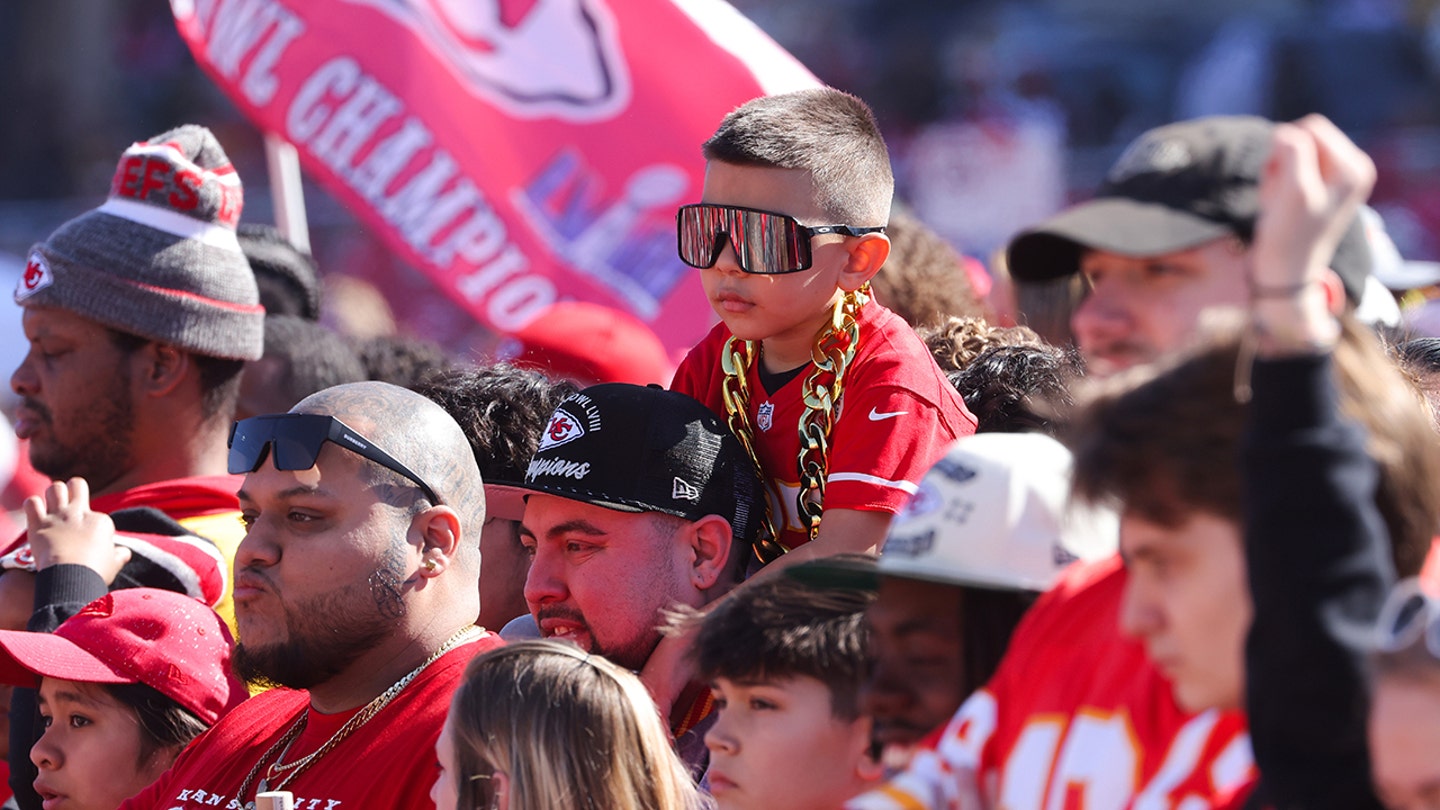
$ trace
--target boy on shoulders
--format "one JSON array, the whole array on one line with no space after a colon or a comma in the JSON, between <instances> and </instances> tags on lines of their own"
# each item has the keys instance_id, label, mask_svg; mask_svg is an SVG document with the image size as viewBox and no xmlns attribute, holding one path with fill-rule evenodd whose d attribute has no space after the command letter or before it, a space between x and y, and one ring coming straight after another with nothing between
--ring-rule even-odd
<instances>
[{"instance_id":1,"label":"boy on shoulders","mask_svg":"<svg viewBox=\"0 0 1440 810\"><path fill-rule=\"evenodd\" d=\"M701 269L704 291L722 322L688 354L671 387L699 399L724 418L757 460L768 490L775 541L756 544L762 564L809 542L793 562L838 552L874 550L880 545L891 517L914 491L920 477L954 439L974 432L975 420L908 324L868 297L868 285L887 259L890 245L884 231L894 191L887 149L868 107L854 96L826 88L755 99L729 114L703 148L707 163L702 203L681 207L677 216L679 253L686 263Z\"/></svg>"}]
</instances>

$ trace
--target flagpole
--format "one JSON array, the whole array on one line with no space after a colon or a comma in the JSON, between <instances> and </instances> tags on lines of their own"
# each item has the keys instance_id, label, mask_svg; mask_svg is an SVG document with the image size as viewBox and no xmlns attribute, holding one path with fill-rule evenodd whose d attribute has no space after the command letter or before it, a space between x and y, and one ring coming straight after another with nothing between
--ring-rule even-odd
<instances>
[{"instance_id":1,"label":"flagpole","mask_svg":"<svg viewBox=\"0 0 1440 810\"><path fill-rule=\"evenodd\" d=\"M276 134L266 132L264 139L275 224L279 231L298 249L307 253L311 252L301 173L297 150L293 145Z\"/></svg>"}]
</instances>

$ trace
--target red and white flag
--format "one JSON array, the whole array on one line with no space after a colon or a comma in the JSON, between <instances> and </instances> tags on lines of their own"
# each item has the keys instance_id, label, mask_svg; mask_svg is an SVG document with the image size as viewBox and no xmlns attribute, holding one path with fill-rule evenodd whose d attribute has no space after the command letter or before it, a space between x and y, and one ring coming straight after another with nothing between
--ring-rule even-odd
<instances>
[{"instance_id":1,"label":"red and white flag","mask_svg":"<svg viewBox=\"0 0 1440 810\"><path fill-rule=\"evenodd\" d=\"M696 343L714 320L694 272L675 255L675 207L699 199L704 168L698 147L728 111L753 97L819 85L813 75L723 0L170 0L178 28L201 64L260 128L296 144L304 165L373 229L483 323L503 332L515 331L560 300L593 301L629 312L650 325L672 352Z\"/></svg>"}]
</instances>

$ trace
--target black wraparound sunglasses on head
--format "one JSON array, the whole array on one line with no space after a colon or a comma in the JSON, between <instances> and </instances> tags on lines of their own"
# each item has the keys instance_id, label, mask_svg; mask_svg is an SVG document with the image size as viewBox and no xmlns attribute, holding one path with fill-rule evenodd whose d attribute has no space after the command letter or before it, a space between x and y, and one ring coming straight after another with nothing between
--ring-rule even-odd
<instances>
[{"instance_id":1,"label":"black wraparound sunglasses on head","mask_svg":"<svg viewBox=\"0 0 1440 810\"><path fill-rule=\"evenodd\" d=\"M324 441L329 441L395 472L414 482L434 504L443 503L433 489L405 465L335 417L316 414L278 414L252 417L232 424L229 440L228 471L232 474L247 474L255 471L263 462L269 447L275 469L283 471L306 470L314 466Z\"/></svg>"}]
</instances>

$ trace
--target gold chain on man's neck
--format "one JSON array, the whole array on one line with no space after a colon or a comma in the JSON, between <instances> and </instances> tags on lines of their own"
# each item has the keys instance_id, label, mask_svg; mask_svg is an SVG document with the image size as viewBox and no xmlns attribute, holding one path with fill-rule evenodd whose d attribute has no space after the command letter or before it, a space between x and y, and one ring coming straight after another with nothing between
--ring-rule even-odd
<instances>
[{"instance_id":1,"label":"gold chain on man's neck","mask_svg":"<svg viewBox=\"0 0 1440 810\"><path fill-rule=\"evenodd\" d=\"M368 722L390 703L427 668L447 652L482 635L483 629L470 625L456 632L423 662L398 680L353 716L314 752L287 765L282 765L280 761L304 729L308 718L308 706L302 708L289 729L260 758L244 780L237 794L225 807L250 808L254 803L245 801L247 795L271 757L276 757L268 769L270 778L281 776L277 784L269 785L267 778L260 778L258 792L282 789L356 730Z\"/></svg>"},{"instance_id":2,"label":"gold chain on man's neck","mask_svg":"<svg viewBox=\"0 0 1440 810\"><path fill-rule=\"evenodd\" d=\"M818 333L812 348L812 368L803 383L802 401L806 407L798 425L800 442L797 464L800 483L796 498L797 513L810 541L816 538L823 513L823 502L829 457L829 439L842 396L846 372L852 363L859 344L858 312L869 299L867 285L856 291L846 293L833 309L829 320ZM748 381L748 372L757 355L755 341L743 341L733 336L727 340L722 352L721 365L725 374L721 392L729 427L739 440L764 480L765 476L754 446L754 431L750 416L751 394ZM764 506L765 515L754 551L763 565L790 550L780 542L767 496Z\"/></svg>"}]
</instances>

